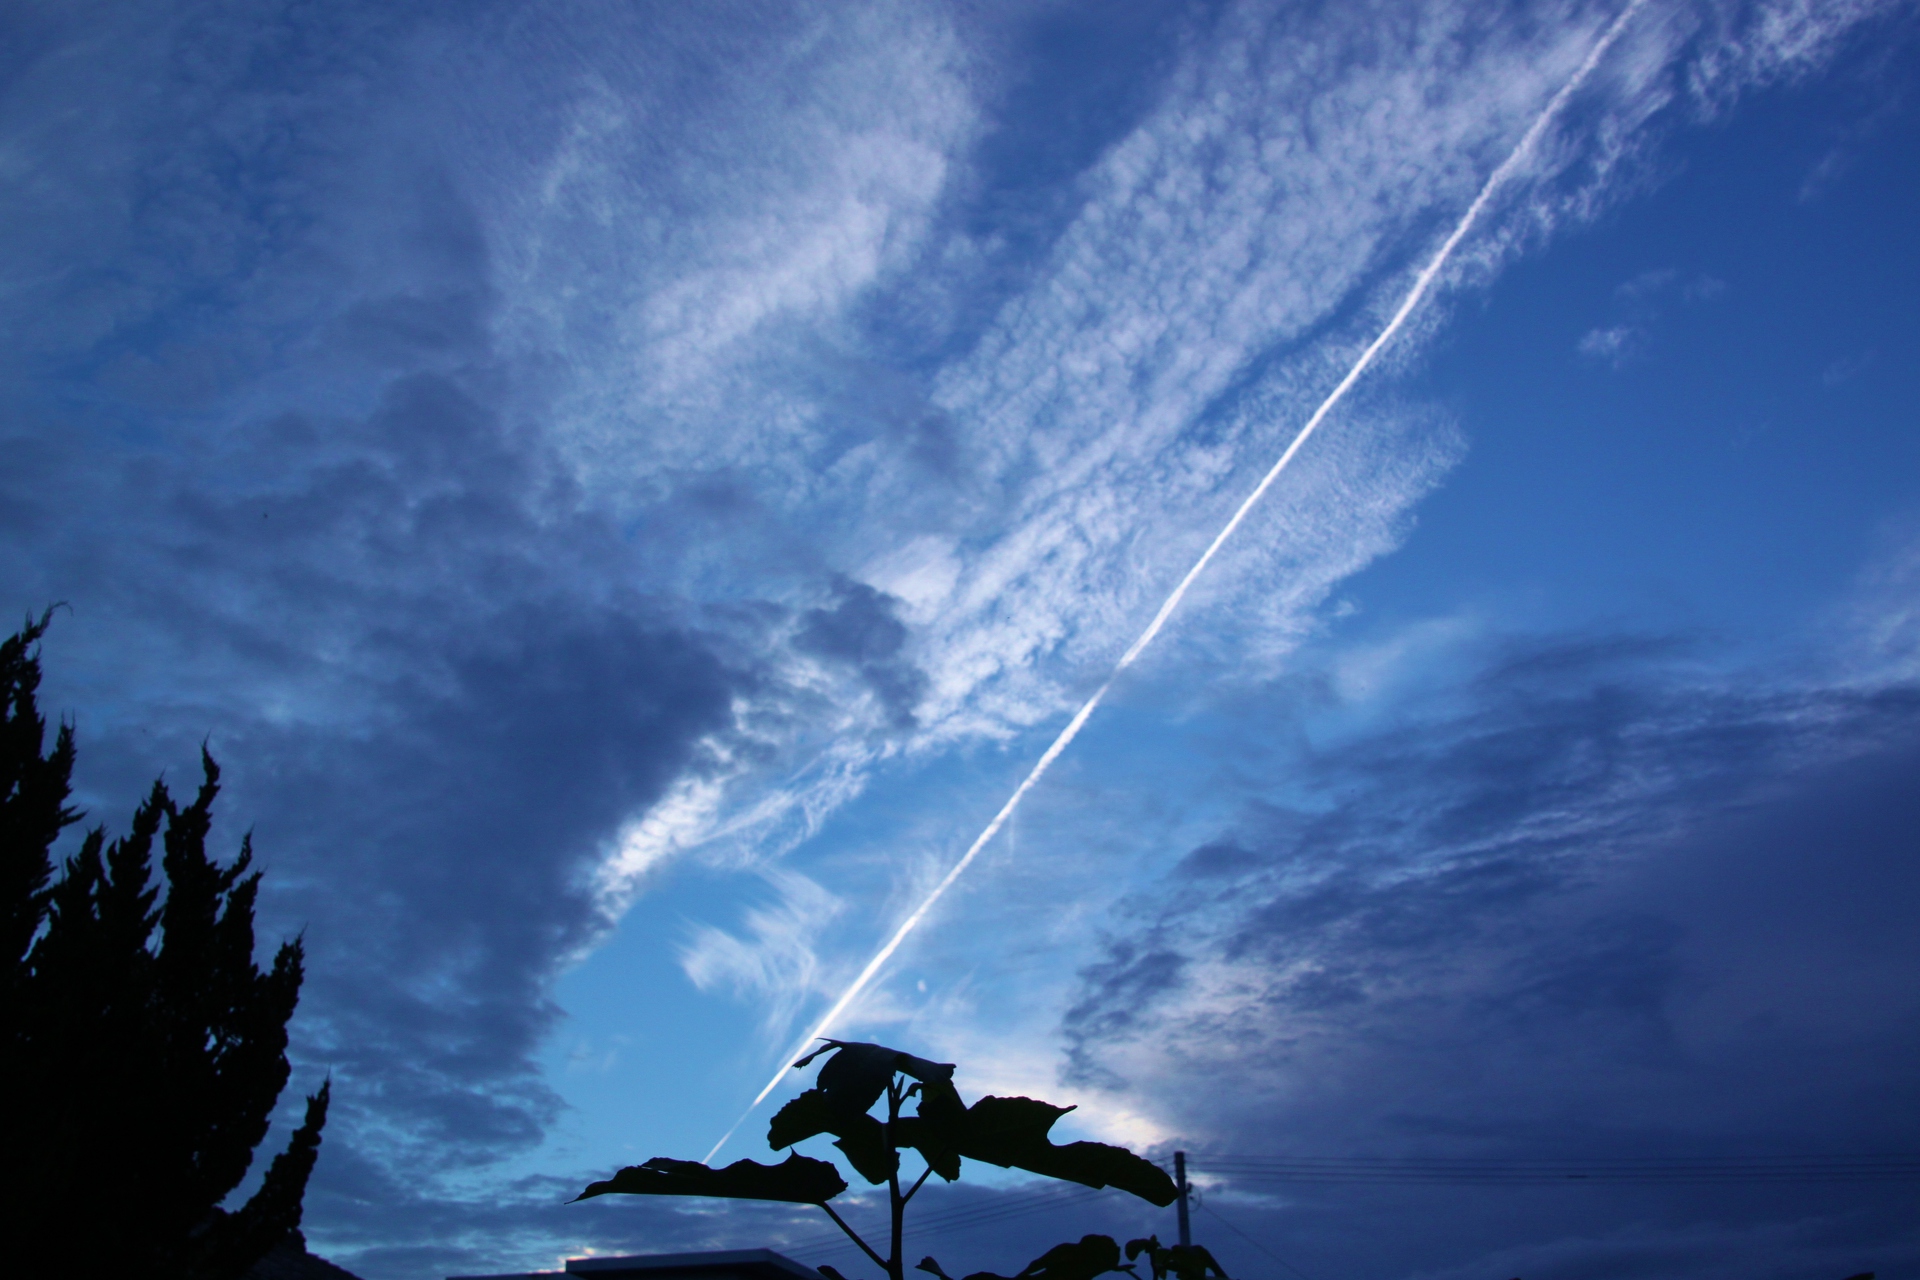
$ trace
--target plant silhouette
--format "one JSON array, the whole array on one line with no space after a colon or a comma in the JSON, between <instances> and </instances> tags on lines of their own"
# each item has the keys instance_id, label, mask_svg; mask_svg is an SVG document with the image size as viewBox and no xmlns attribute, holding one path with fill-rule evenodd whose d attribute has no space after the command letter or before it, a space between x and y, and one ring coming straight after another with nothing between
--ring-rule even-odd
<instances>
[{"instance_id":1,"label":"plant silhouette","mask_svg":"<svg viewBox=\"0 0 1920 1280\"><path fill-rule=\"evenodd\" d=\"M1224 1270L1204 1246L1190 1244L1162 1246L1156 1235L1130 1241L1126 1247L1126 1257L1131 1261L1144 1252L1147 1256L1153 1280L1165 1280L1170 1273L1177 1280L1206 1280L1209 1274L1227 1280Z\"/></svg>"},{"instance_id":2,"label":"plant silhouette","mask_svg":"<svg viewBox=\"0 0 1920 1280\"><path fill-rule=\"evenodd\" d=\"M905 1280L902 1245L905 1208L933 1173L950 1182L959 1179L964 1158L1099 1188L1116 1187L1164 1208L1179 1194L1171 1178L1153 1163L1121 1147L1085 1141L1055 1145L1047 1135L1057 1120L1072 1109L1024 1097L983 1097L966 1106L952 1083L954 1064L935 1063L879 1044L830 1040L792 1065L798 1070L827 1054L812 1087L785 1104L770 1121L768 1145L776 1150L827 1133L860 1176L889 1190L890 1249L884 1256L849 1226L829 1202L848 1188L834 1164L794 1153L777 1166L742 1160L718 1170L697 1162L658 1157L588 1186L577 1200L606 1194L695 1195L817 1204L892 1280ZM1086 1280L1108 1271L1132 1269L1120 1263L1120 1248L1110 1237L1091 1235L1049 1250L1018 1273L1018 1280ZM911 1149L926 1165L906 1190L902 1190L901 1154ZM942 1280L951 1280L930 1256L916 1266ZM991 1273L977 1272L964 1280L1000 1280ZM830 1280L845 1280L835 1269L819 1267ZM872 1113L884 1101L884 1117ZM915 1112L902 1114L910 1100Z\"/></svg>"},{"instance_id":3,"label":"plant silhouette","mask_svg":"<svg viewBox=\"0 0 1920 1280\"><path fill-rule=\"evenodd\" d=\"M1132 1274L1134 1268L1120 1264L1120 1250L1112 1238L1102 1235L1086 1235L1078 1242L1062 1244L1049 1249L1012 1278L985 1271L970 1274L963 1280L1087 1280L1110 1271L1126 1271ZM953 1280L930 1255L916 1265L916 1269L931 1273L940 1280Z\"/></svg>"},{"instance_id":4,"label":"plant silhouette","mask_svg":"<svg viewBox=\"0 0 1920 1280\"><path fill-rule=\"evenodd\" d=\"M316 1159L330 1095L326 1083L308 1099L305 1119L251 1198L230 1213L218 1207L246 1175L289 1074L287 1025L303 982L303 950L298 938L281 944L264 972L255 963L254 911L260 880L246 839L234 861L221 866L205 852L220 772L203 748L203 779L192 802L181 806L158 781L134 814L129 834L111 841L96 827L56 869L51 846L81 815L67 804L76 749L71 725L59 726L50 752L36 696L41 674L36 644L50 621L47 615L0 642L0 1079L0 1144L16 1173L0 1203L0 1233L17 1274L133 1275L235 1280L299 1227L304 1189Z\"/></svg>"}]
</instances>

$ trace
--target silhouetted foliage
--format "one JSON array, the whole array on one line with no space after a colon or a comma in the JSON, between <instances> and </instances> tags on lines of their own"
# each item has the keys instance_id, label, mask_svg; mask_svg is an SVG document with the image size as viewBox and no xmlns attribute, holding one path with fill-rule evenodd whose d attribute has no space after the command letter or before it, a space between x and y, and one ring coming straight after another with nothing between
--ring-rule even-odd
<instances>
[{"instance_id":1,"label":"silhouetted foliage","mask_svg":"<svg viewBox=\"0 0 1920 1280\"><path fill-rule=\"evenodd\" d=\"M217 1207L245 1176L289 1073L286 1029L303 979L301 942L284 942L264 973L255 965L253 917L259 882L248 839L231 865L219 866L204 851L220 770L203 749L203 781L192 803L181 808L159 781L135 812L128 835L111 841L96 827L54 876L51 845L80 815L67 805L75 748L71 727L62 724L48 753L36 696L40 675L36 644L49 622L45 615L0 645L0 956L4 1059L0 1066L0 1141L10 1161L9 1192L0 1199L0 1236L16 1274L119 1275L233 1280L299 1225L303 1192L315 1159L330 1093L327 1085L309 1099L305 1121L244 1207L226 1214ZM154 879L153 847L161 842L160 881Z\"/></svg>"},{"instance_id":2,"label":"silhouetted foliage","mask_svg":"<svg viewBox=\"0 0 1920 1280\"><path fill-rule=\"evenodd\" d=\"M877 1044L830 1040L792 1065L798 1070L827 1054L814 1085L781 1108L770 1121L768 1142L775 1150L827 1133L857 1172L871 1183L888 1185L892 1246L884 1257L848 1226L828 1202L847 1188L832 1164L794 1154L778 1167L743 1160L718 1171L696 1162L656 1158L588 1186L579 1199L610 1193L711 1196L818 1204L892 1280L903 1280L902 1243L904 1210L932 1173L952 1182L960 1176L962 1157L1095 1187L1117 1187L1164 1208L1179 1195L1173 1180L1154 1164L1121 1147L1085 1141L1056 1146L1048 1136L1054 1123L1071 1109L1024 1097L983 1097L968 1107L952 1084L954 1065L933 1062ZM1120 1247L1108 1236L1091 1235L1053 1248L1022 1270L1014 1280L1088 1280L1107 1271L1132 1270L1120 1261ZM915 1150L927 1165L908 1189L901 1191L900 1154ZM930 1256L916 1265L943 1280L951 1280ZM964 1280L1009 1280L980 1271ZM833 1267L820 1267L829 1280L845 1280ZM917 1098L914 1115L902 1115L902 1105ZM870 1113L884 1099L885 1119Z\"/></svg>"},{"instance_id":3,"label":"silhouetted foliage","mask_svg":"<svg viewBox=\"0 0 1920 1280\"><path fill-rule=\"evenodd\" d=\"M963 1280L1088 1280L1110 1271L1132 1271L1120 1263L1120 1249L1112 1238L1102 1235L1086 1235L1079 1241L1055 1246L1031 1262L1012 1278L985 1271L968 1274ZM916 1264L916 1269L929 1272L942 1280L953 1280L930 1255Z\"/></svg>"},{"instance_id":4,"label":"silhouetted foliage","mask_svg":"<svg viewBox=\"0 0 1920 1280\"><path fill-rule=\"evenodd\" d=\"M1129 1241L1124 1252L1130 1262L1143 1253L1147 1255L1153 1280L1165 1280L1169 1273L1178 1280L1207 1280L1209 1274L1226 1280L1226 1274L1207 1249L1194 1244L1162 1246L1156 1235Z\"/></svg>"},{"instance_id":5,"label":"silhouetted foliage","mask_svg":"<svg viewBox=\"0 0 1920 1280\"><path fill-rule=\"evenodd\" d=\"M698 1196L768 1200L808 1204L823 1204L846 1189L846 1183L832 1163L794 1154L778 1166L768 1166L744 1159L717 1171L699 1162L656 1157L639 1166L623 1168L612 1179L590 1184L578 1199L611 1193Z\"/></svg>"}]
</instances>

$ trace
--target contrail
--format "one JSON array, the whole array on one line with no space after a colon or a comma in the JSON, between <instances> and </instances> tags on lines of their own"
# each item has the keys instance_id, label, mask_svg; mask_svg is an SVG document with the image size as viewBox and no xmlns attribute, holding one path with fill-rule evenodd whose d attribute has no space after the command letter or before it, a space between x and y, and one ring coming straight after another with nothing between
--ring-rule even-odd
<instances>
[{"instance_id":1,"label":"contrail","mask_svg":"<svg viewBox=\"0 0 1920 1280\"><path fill-rule=\"evenodd\" d=\"M1157 637L1190 588L1332 410L1373 363L1425 297L1453 252L1474 226L1499 188L1522 166L1540 138L1599 63L1645 0L1631 0L1596 42L1580 66L1544 108L1505 160L1495 169L1441 247L1419 275L1390 320L1323 401L1283 453L1169 595L1147 627L1121 657L1107 678L1081 707L969 848L873 957L820 1020L782 1061L782 1066L704 1159L709 1162L785 1076L785 1060L829 1031L1005 823L1024 798L1078 734L1119 678Z\"/></svg>"}]
</instances>

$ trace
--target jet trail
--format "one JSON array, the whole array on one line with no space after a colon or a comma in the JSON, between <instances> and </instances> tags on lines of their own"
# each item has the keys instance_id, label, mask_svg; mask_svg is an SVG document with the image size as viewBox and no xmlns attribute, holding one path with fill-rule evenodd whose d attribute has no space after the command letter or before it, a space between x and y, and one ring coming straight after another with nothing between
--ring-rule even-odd
<instances>
[{"instance_id":1,"label":"jet trail","mask_svg":"<svg viewBox=\"0 0 1920 1280\"><path fill-rule=\"evenodd\" d=\"M1524 163L1542 136L1600 62L1645 0L1631 0L1595 43L1579 67L1545 107L1503 162L1495 169L1445 241L1420 274L1390 320L1323 401L1283 453L1169 595L1147 627L1121 657L1107 678L1083 705L968 849L874 956L787 1058L828 1032L1002 827L1024 798L1078 734L1119 678L1157 637L1197 579L1334 408L1392 340L1428 293L1457 246L1468 235L1496 193ZM786 1061L704 1159L709 1162L785 1076Z\"/></svg>"}]
</instances>

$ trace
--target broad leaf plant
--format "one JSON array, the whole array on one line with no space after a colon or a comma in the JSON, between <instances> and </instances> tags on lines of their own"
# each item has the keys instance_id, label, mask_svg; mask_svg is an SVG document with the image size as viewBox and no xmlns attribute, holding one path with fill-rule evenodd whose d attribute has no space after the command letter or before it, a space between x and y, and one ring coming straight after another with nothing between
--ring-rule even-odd
<instances>
[{"instance_id":1,"label":"broad leaf plant","mask_svg":"<svg viewBox=\"0 0 1920 1280\"><path fill-rule=\"evenodd\" d=\"M932 1174L952 1183L960 1177L964 1158L1098 1188L1115 1187L1164 1208L1179 1194L1173 1180L1156 1165L1124 1148L1086 1141L1055 1145L1048 1134L1057 1120L1072 1109L1025 1097L984 1097L965 1105L952 1082L955 1065L937 1063L877 1044L829 1040L792 1065L799 1070L825 1055L814 1086L791 1100L771 1118L768 1145L777 1151L826 1133L860 1177L888 1188L890 1247L884 1256L848 1224L829 1202L849 1189L834 1163L793 1153L774 1166L743 1159L718 1170L698 1162L657 1157L588 1186L578 1200L608 1194L707 1196L818 1205L891 1280L905 1280L901 1241L906 1207ZM1016 1280L1086 1280L1109 1271L1131 1271L1111 1237L1090 1235L1049 1250L1018 1273ZM1129 1242L1128 1257L1147 1250L1157 1277L1166 1273L1157 1240ZM925 1166L903 1190L902 1152L913 1151ZM930 1256L916 1266L941 1280L952 1280ZM963 1280L1009 1280L984 1271ZM845 1280L835 1268L821 1266L829 1280ZM884 1116L873 1112L884 1101Z\"/></svg>"}]
</instances>

